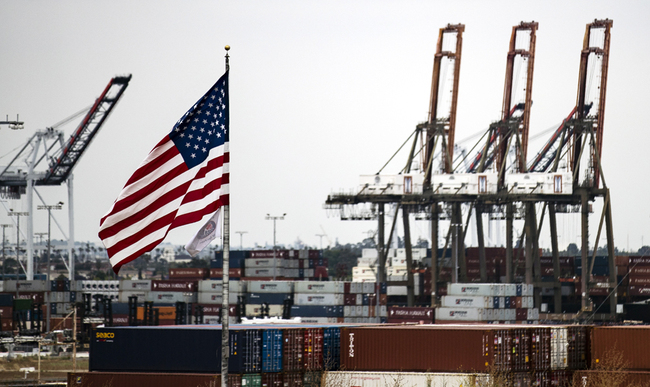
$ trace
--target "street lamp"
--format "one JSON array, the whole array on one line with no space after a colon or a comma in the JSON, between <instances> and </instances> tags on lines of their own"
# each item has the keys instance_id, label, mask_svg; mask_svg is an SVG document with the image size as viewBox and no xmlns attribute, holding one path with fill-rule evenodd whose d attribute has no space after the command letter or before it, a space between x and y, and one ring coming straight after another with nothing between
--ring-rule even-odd
<instances>
[{"instance_id":1,"label":"street lamp","mask_svg":"<svg viewBox=\"0 0 650 387\"><path fill-rule=\"evenodd\" d=\"M5 234L5 229L8 227L12 227L12 225L8 224L1 224L2 229L3 233L2 238L2 257L3 259L2 264L3 268L2 275L3 281L5 278L6 259L5 252L5 241L6 243Z\"/></svg>"},{"instance_id":2,"label":"street lamp","mask_svg":"<svg viewBox=\"0 0 650 387\"><path fill-rule=\"evenodd\" d=\"M20 235L19 222L20 216L29 216L29 212L16 212L12 210L14 209L10 209L8 213L9 216L16 216L17 235L16 252L16 260L19 265L23 265L20 262L19 257L20 247ZM18 280L18 269L16 275L16 280ZM25 274L27 275L27 271ZM30 270L29 267L28 270Z\"/></svg>"},{"instance_id":3,"label":"street lamp","mask_svg":"<svg viewBox=\"0 0 650 387\"><path fill-rule=\"evenodd\" d=\"M50 283L51 257L51 227L50 229L51 221L51 210L58 210L62 209L63 202L60 202L54 205L39 205L36 209L43 210L48 210L48 230L47 234L48 238L47 271L47 281L46 283L48 287ZM50 296L47 299L47 314L46 329L48 333L50 330L50 313L51 315L50 306Z\"/></svg>"},{"instance_id":4,"label":"street lamp","mask_svg":"<svg viewBox=\"0 0 650 387\"><path fill-rule=\"evenodd\" d=\"M247 233L247 231L236 231L236 233L240 235L240 250L243 250L243 234Z\"/></svg>"},{"instance_id":5,"label":"street lamp","mask_svg":"<svg viewBox=\"0 0 650 387\"><path fill-rule=\"evenodd\" d=\"M276 278L277 265L276 254L276 221L279 220L283 220L286 215L286 213L285 213L281 216L272 216L268 214L266 216L266 220L273 220L273 259L274 263L273 280L277 279Z\"/></svg>"}]
</instances>

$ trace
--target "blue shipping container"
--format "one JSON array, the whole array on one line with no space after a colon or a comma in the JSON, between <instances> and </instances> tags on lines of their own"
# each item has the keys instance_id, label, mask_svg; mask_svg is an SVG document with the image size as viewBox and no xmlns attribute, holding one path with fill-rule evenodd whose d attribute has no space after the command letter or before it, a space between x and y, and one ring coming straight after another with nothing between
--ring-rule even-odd
<instances>
[{"instance_id":1,"label":"blue shipping container","mask_svg":"<svg viewBox=\"0 0 650 387\"><path fill-rule=\"evenodd\" d=\"M243 330L231 331L230 338L229 372L236 373L261 373L262 343L262 331L258 329L251 329L249 330Z\"/></svg>"},{"instance_id":2,"label":"blue shipping container","mask_svg":"<svg viewBox=\"0 0 650 387\"><path fill-rule=\"evenodd\" d=\"M277 329L267 329L263 331L262 348L262 372L282 372L283 354L283 334L281 330Z\"/></svg>"},{"instance_id":3,"label":"blue shipping container","mask_svg":"<svg viewBox=\"0 0 650 387\"><path fill-rule=\"evenodd\" d=\"M323 328L324 339L323 344L323 368L326 370L337 371L340 367L340 328L337 327Z\"/></svg>"}]
</instances>

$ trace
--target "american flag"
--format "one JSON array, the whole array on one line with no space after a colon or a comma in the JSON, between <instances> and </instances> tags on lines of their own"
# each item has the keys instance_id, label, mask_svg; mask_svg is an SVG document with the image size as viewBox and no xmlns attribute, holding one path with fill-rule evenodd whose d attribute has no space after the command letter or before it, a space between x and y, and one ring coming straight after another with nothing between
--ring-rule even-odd
<instances>
[{"instance_id":1,"label":"american flag","mask_svg":"<svg viewBox=\"0 0 650 387\"><path fill-rule=\"evenodd\" d=\"M107 250L113 269L117 274L121 266L150 251L163 241L169 231L174 228L199 221L206 215L215 213L221 206L229 204L229 130L228 71L215 84L175 125L171 132L158 143L127 182L109 212L101 219L99 236Z\"/></svg>"}]
</instances>

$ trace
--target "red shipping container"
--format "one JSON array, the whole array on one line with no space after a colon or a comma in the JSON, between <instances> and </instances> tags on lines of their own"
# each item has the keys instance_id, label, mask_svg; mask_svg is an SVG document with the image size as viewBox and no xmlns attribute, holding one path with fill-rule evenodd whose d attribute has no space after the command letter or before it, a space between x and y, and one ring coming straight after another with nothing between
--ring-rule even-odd
<instances>
[{"instance_id":1,"label":"red shipping container","mask_svg":"<svg viewBox=\"0 0 650 387\"><path fill-rule=\"evenodd\" d=\"M322 328L306 328L304 331L304 356L303 354L304 368L306 371L315 370L321 370L323 366L323 345L324 337Z\"/></svg>"},{"instance_id":2,"label":"red shipping container","mask_svg":"<svg viewBox=\"0 0 650 387\"><path fill-rule=\"evenodd\" d=\"M284 375L284 387L303 387L303 377L302 373L298 372L285 372Z\"/></svg>"},{"instance_id":3,"label":"red shipping container","mask_svg":"<svg viewBox=\"0 0 650 387\"><path fill-rule=\"evenodd\" d=\"M193 387L197 386L216 387L221 385L221 374L189 374L167 373L149 373L127 372L69 372L67 382L67 386L84 387L113 386L163 387ZM229 380L229 386L234 386Z\"/></svg>"},{"instance_id":4,"label":"red shipping container","mask_svg":"<svg viewBox=\"0 0 650 387\"><path fill-rule=\"evenodd\" d=\"M650 327L646 326L594 326L591 330L591 368L603 360L611 351L615 351L623 357L624 369L644 371L650 370L650 357L647 355L648 343L650 343Z\"/></svg>"},{"instance_id":5,"label":"red shipping container","mask_svg":"<svg viewBox=\"0 0 650 387\"><path fill-rule=\"evenodd\" d=\"M645 266L650 266L650 257L641 256L641 257L640 257L633 256L629 257L629 265L632 266L636 265Z\"/></svg>"},{"instance_id":6,"label":"red shipping container","mask_svg":"<svg viewBox=\"0 0 650 387\"><path fill-rule=\"evenodd\" d=\"M260 250L252 250L254 251L250 251L250 258L274 258L272 257L281 258L288 258L289 256L289 250L274 250Z\"/></svg>"},{"instance_id":7,"label":"red shipping container","mask_svg":"<svg viewBox=\"0 0 650 387\"><path fill-rule=\"evenodd\" d=\"M193 316L194 315L198 306L203 306L203 316L221 316L221 306L214 304L192 304L192 308L191 312ZM229 316L237 316L238 306L236 305L229 305Z\"/></svg>"},{"instance_id":8,"label":"red shipping container","mask_svg":"<svg viewBox=\"0 0 650 387\"><path fill-rule=\"evenodd\" d=\"M357 294L344 294L344 305L349 306L356 305Z\"/></svg>"},{"instance_id":9,"label":"red shipping container","mask_svg":"<svg viewBox=\"0 0 650 387\"><path fill-rule=\"evenodd\" d=\"M0 324L2 332L3 331L12 331L13 329L13 320L7 319L0 319Z\"/></svg>"},{"instance_id":10,"label":"red shipping container","mask_svg":"<svg viewBox=\"0 0 650 387\"><path fill-rule=\"evenodd\" d=\"M13 319L13 307L9 306L2 306L4 307L0 307L0 318L3 319Z\"/></svg>"},{"instance_id":11,"label":"red shipping container","mask_svg":"<svg viewBox=\"0 0 650 387\"><path fill-rule=\"evenodd\" d=\"M294 372L303 370L304 340L304 335L301 329L285 329L283 332L283 337L284 341L283 346L283 371L288 372Z\"/></svg>"},{"instance_id":12,"label":"red shipping container","mask_svg":"<svg viewBox=\"0 0 650 387\"><path fill-rule=\"evenodd\" d=\"M629 270L630 276L650 276L650 266L633 266L635 267L630 267Z\"/></svg>"},{"instance_id":13,"label":"red shipping container","mask_svg":"<svg viewBox=\"0 0 650 387\"><path fill-rule=\"evenodd\" d=\"M209 273L209 269L205 268L173 268L169 270L169 279L182 279L189 278L196 279L194 278L202 279L206 279Z\"/></svg>"},{"instance_id":14,"label":"red shipping container","mask_svg":"<svg viewBox=\"0 0 650 387\"><path fill-rule=\"evenodd\" d=\"M261 386L264 387L283 387L284 383L283 381L283 377L282 373L263 373L261 379Z\"/></svg>"},{"instance_id":15,"label":"red shipping container","mask_svg":"<svg viewBox=\"0 0 650 387\"><path fill-rule=\"evenodd\" d=\"M118 315L113 315L113 326L128 326L128 315L124 315L116 314Z\"/></svg>"},{"instance_id":16,"label":"red shipping container","mask_svg":"<svg viewBox=\"0 0 650 387\"><path fill-rule=\"evenodd\" d=\"M389 307L387 312L388 314L388 319L393 320L400 320L400 322L419 322L421 321L428 324L433 323L435 317L434 308L418 307Z\"/></svg>"},{"instance_id":17,"label":"red shipping container","mask_svg":"<svg viewBox=\"0 0 650 387\"><path fill-rule=\"evenodd\" d=\"M629 279L629 284L634 285L650 285L650 277L644 277L630 276Z\"/></svg>"},{"instance_id":18,"label":"red shipping container","mask_svg":"<svg viewBox=\"0 0 650 387\"><path fill-rule=\"evenodd\" d=\"M229 372L228 377L228 386L231 387L242 387L242 375L240 374L230 374Z\"/></svg>"},{"instance_id":19,"label":"red shipping container","mask_svg":"<svg viewBox=\"0 0 650 387\"><path fill-rule=\"evenodd\" d=\"M650 286L640 285L630 285L628 288L628 292L630 296L650 296Z\"/></svg>"},{"instance_id":20,"label":"red shipping container","mask_svg":"<svg viewBox=\"0 0 650 387\"><path fill-rule=\"evenodd\" d=\"M211 268L209 272L209 277L212 278L217 278L219 279L223 277L223 269L221 268ZM242 273L241 268L229 268L229 277L236 278L240 278Z\"/></svg>"},{"instance_id":21,"label":"red shipping container","mask_svg":"<svg viewBox=\"0 0 650 387\"><path fill-rule=\"evenodd\" d=\"M151 291L163 291L194 292L198 290L198 283L195 281L171 280L152 280Z\"/></svg>"},{"instance_id":22,"label":"red shipping container","mask_svg":"<svg viewBox=\"0 0 650 387\"><path fill-rule=\"evenodd\" d=\"M528 309L524 308L517 308L516 311L516 320L518 321L522 321L527 320L528 314Z\"/></svg>"}]
</instances>

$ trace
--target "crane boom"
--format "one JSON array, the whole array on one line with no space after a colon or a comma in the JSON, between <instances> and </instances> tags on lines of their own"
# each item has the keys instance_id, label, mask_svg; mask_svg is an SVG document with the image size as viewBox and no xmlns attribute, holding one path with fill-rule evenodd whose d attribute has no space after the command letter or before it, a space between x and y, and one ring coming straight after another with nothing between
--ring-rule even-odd
<instances>
[{"instance_id":1,"label":"crane boom","mask_svg":"<svg viewBox=\"0 0 650 387\"><path fill-rule=\"evenodd\" d=\"M67 179L72 170L119 100L124 92L131 78L131 74L127 76L119 76L112 78L109 83L68 140L54 156L54 163L50 165L49 169L43 179L36 181L36 185L59 185Z\"/></svg>"}]
</instances>

